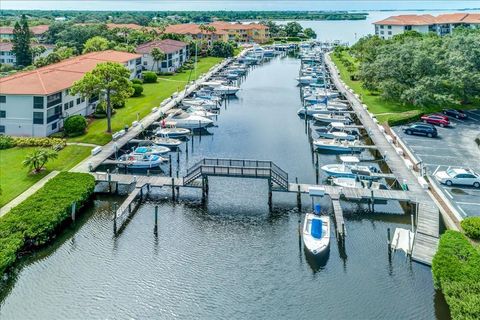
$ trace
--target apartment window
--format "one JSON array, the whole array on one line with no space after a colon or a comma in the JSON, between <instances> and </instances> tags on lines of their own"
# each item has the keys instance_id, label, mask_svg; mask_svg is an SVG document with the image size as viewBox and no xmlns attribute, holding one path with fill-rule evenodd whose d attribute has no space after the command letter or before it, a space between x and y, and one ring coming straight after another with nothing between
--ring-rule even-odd
<instances>
[{"instance_id":1,"label":"apartment window","mask_svg":"<svg viewBox=\"0 0 480 320\"><path fill-rule=\"evenodd\" d=\"M389 24L388 29L392 29L392 26L390 25Z\"/></svg>"},{"instance_id":2,"label":"apartment window","mask_svg":"<svg viewBox=\"0 0 480 320\"><path fill-rule=\"evenodd\" d=\"M392 31L388 31L388 34L391 35L392 35Z\"/></svg>"},{"instance_id":3,"label":"apartment window","mask_svg":"<svg viewBox=\"0 0 480 320\"><path fill-rule=\"evenodd\" d=\"M62 101L62 96L61 92L47 96L47 107L50 107L61 103Z\"/></svg>"},{"instance_id":4,"label":"apartment window","mask_svg":"<svg viewBox=\"0 0 480 320\"><path fill-rule=\"evenodd\" d=\"M4 125L0 125L0 133L5 133L5 126Z\"/></svg>"},{"instance_id":5,"label":"apartment window","mask_svg":"<svg viewBox=\"0 0 480 320\"><path fill-rule=\"evenodd\" d=\"M61 105L58 105L58 106L51 108L47 110L47 123L49 123L59 118L62 112L61 107Z\"/></svg>"},{"instance_id":6,"label":"apartment window","mask_svg":"<svg viewBox=\"0 0 480 320\"><path fill-rule=\"evenodd\" d=\"M384 25L381 25L380 28L383 29L384 29Z\"/></svg>"},{"instance_id":7,"label":"apartment window","mask_svg":"<svg viewBox=\"0 0 480 320\"><path fill-rule=\"evenodd\" d=\"M0 103L6 103L6 96L0 96Z\"/></svg>"},{"instance_id":8,"label":"apartment window","mask_svg":"<svg viewBox=\"0 0 480 320\"><path fill-rule=\"evenodd\" d=\"M404 30L410 31L408 30L412 30L412 26L406 26L405 25Z\"/></svg>"},{"instance_id":9,"label":"apartment window","mask_svg":"<svg viewBox=\"0 0 480 320\"><path fill-rule=\"evenodd\" d=\"M4 110L0 110L0 118L6 118L6 111Z\"/></svg>"},{"instance_id":10,"label":"apartment window","mask_svg":"<svg viewBox=\"0 0 480 320\"><path fill-rule=\"evenodd\" d=\"M65 95L69 95L70 93L70 89L66 89L65 91Z\"/></svg>"},{"instance_id":11,"label":"apartment window","mask_svg":"<svg viewBox=\"0 0 480 320\"><path fill-rule=\"evenodd\" d=\"M73 100L69 102L69 108L73 108L74 104L74 101Z\"/></svg>"},{"instance_id":12,"label":"apartment window","mask_svg":"<svg viewBox=\"0 0 480 320\"><path fill-rule=\"evenodd\" d=\"M81 103L81 99L79 97L78 99L77 97L76 102L77 105Z\"/></svg>"},{"instance_id":13,"label":"apartment window","mask_svg":"<svg viewBox=\"0 0 480 320\"><path fill-rule=\"evenodd\" d=\"M42 112L33 112L33 124L44 124L44 113Z\"/></svg>"},{"instance_id":14,"label":"apartment window","mask_svg":"<svg viewBox=\"0 0 480 320\"><path fill-rule=\"evenodd\" d=\"M67 110L68 108L68 103L65 103L64 106L64 110Z\"/></svg>"},{"instance_id":15,"label":"apartment window","mask_svg":"<svg viewBox=\"0 0 480 320\"><path fill-rule=\"evenodd\" d=\"M84 101L85 103L85 98L83 96L81 99L82 104Z\"/></svg>"},{"instance_id":16,"label":"apartment window","mask_svg":"<svg viewBox=\"0 0 480 320\"><path fill-rule=\"evenodd\" d=\"M383 36L384 32L385 31L380 31L380 35L381 33Z\"/></svg>"},{"instance_id":17,"label":"apartment window","mask_svg":"<svg viewBox=\"0 0 480 320\"><path fill-rule=\"evenodd\" d=\"M33 97L33 108L36 109L43 109L44 107L44 97Z\"/></svg>"},{"instance_id":18,"label":"apartment window","mask_svg":"<svg viewBox=\"0 0 480 320\"><path fill-rule=\"evenodd\" d=\"M53 130L57 129L57 123L59 122L55 122L51 124L51 130Z\"/></svg>"}]
</instances>

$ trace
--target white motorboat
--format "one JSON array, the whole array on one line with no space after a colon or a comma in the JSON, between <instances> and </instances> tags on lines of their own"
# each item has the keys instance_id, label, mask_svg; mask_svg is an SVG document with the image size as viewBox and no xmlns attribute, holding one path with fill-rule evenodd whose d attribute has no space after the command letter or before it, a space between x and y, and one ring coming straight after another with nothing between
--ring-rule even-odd
<instances>
[{"instance_id":1,"label":"white motorboat","mask_svg":"<svg viewBox=\"0 0 480 320\"><path fill-rule=\"evenodd\" d=\"M152 154L155 155L159 155L167 153L171 151L169 147L156 145L151 145L149 146L140 146L134 149L132 153L139 154L144 154L148 155Z\"/></svg>"},{"instance_id":2,"label":"white motorboat","mask_svg":"<svg viewBox=\"0 0 480 320\"><path fill-rule=\"evenodd\" d=\"M167 160L157 155L147 154L143 154L129 153L122 156L118 158L119 163L118 166L126 166L133 169L145 169L157 167Z\"/></svg>"},{"instance_id":3,"label":"white motorboat","mask_svg":"<svg viewBox=\"0 0 480 320\"><path fill-rule=\"evenodd\" d=\"M190 135L191 131L190 130L185 128L169 127L163 127L165 128L161 128L156 131L156 135L161 137L176 138L184 137Z\"/></svg>"},{"instance_id":4,"label":"white motorboat","mask_svg":"<svg viewBox=\"0 0 480 320\"><path fill-rule=\"evenodd\" d=\"M195 129L200 129L211 125L215 122L208 118L202 116L191 114L179 110L167 116L165 120L167 126L175 126L176 128Z\"/></svg>"},{"instance_id":5,"label":"white motorboat","mask_svg":"<svg viewBox=\"0 0 480 320\"><path fill-rule=\"evenodd\" d=\"M320 138L313 141L313 145L319 150L331 151L349 153L354 152L358 152L362 150L361 146L358 140L348 141L348 134L344 132L332 132L333 139L329 138Z\"/></svg>"},{"instance_id":6,"label":"white motorboat","mask_svg":"<svg viewBox=\"0 0 480 320\"><path fill-rule=\"evenodd\" d=\"M359 177L360 179L371 180L377 180L381 178L371 175L380 171L372 166L359 165L360 160L356 157L352 156L342 156L340 158L342 162L341 164L328 164L321 167L322 171L323 171L328 175L332 177L347 177L354 178Z\"/></svg>"},{"instance_id":7,"label":"white motorboat","mask_svg":"<svg viewBox=\"0 0 480 320\"><path fill-rule=\"evenodd\" d=\"M377 182L378 181L366 180L361 180L357 178L349 177L337 177L332 179L332 181L333 185L350 188L358 188L376 190L389 190L388 186L383 183Z\"/></svg>"},{"instance_id":8,"label":"white motorboat","mask_svg":"<svg viewBox=\"0 0 480 320\"><path fill-rule=\"evenodd\" d=\"M337 122L345 124L349 124L352 122L351 118L347 115L338 115L330 113L328 114L314 114L313 117L316 121L320 122L327 123Z\"/></svg>"},{"instance_id":9,"label":"white motorboat","mask_svg":"<svg viewBox=\"0 0 480 320\"><path fill-rule=\"evenodd\" d=\"M347 140L351 141L359 139L359 135L358 130L354 129L346 129L345 123L337 122L331 122L328 126L315 129L320 137L329 139L333 139L336 137L340 138L343 140ZM338 135L335 133L343 133L343 135Z\"/></svg>"},{"instance_id":10,"label":"white motorboat","mask_svg":"<svg viewBox=\"0 0 480 320\"><path fill-rule=\"evenodd\" d=\"M318 77L315 75L304 75L296 78L297 82L302 85L308 85L314 83L319 83L323 82L323 78Z\"/></svg>"},{"instance_id":11,"label":"white motorboat","mask_svg":"<svg viewBox=\"0 0 480 320\"><path fill-rule=\"evenodd\" d=\"M182 141L177 139L169 138L168 136L164 136L162 137L156 137L153 139L153 143L160 146L165 146L171 148L175 148L181 145Z\"/></svg>"},{"instance_id":12,"label":"white motorboat","mask_svg":"<svg viewBox=\"0 0 480 320\"><path fill-rule=\"evenodd\" d=\"M220 82L215 81L211 81L209 82L205 82L201 85L211 88L212 91L214 95L224 96L227 95L235 95L240 89L239 87L226 85Z\"/></svg>"},{"instance_id":13,"label":"white motorboat","mask_svg":"<svg viewBox=\"0 0 480 320\"><path fill-rule=\"evenodd\" d=\"M192 106L197 107L201 107L208 111L209 110L219 109L218 104L216 101L212 101L204 99L185 99L182 101L182 105L187 108Z\"/></svg>"},{"instance_id":14,"label":"white motorboat","mask_svg":"<svg viewBox=\"0 0 480 320\"><path fill-rule=\"evenodd\" d=\"M322 215L318 215L313 213L306 213L304 220L304 224L302 232L303 243L305 248L314 255L318 255L324 252L326 252L329 247L330 239L330 225L331 225L329 216Z\"/></svg>"},{"instance_id":15,"label":"white motorboat","mask_svg":"<svg viewBox=\"0 0 480 320\"><path fill-rule=\"evenodd\" d=\"M313 116L315 114L329 114L333 113L336 114L340 114L344 113L345 110L330 106L330 105L325 106L324 104L316 104L308 106L298 109L297 114L300 115L305 116L305 115L309 116Z\"/></svg>"},{"instance_id":16,"label":"white motorboat","mask_svg":"<svg viewBox=\"0 0 480 320\"><path fill-rule=\"evenodd\" d=\"M206 111L203 107L195 106L190 106L186 111L188 114L195 115L207 118L213 120L217 115L214 113Z\"/></svg>"}]
</instances>

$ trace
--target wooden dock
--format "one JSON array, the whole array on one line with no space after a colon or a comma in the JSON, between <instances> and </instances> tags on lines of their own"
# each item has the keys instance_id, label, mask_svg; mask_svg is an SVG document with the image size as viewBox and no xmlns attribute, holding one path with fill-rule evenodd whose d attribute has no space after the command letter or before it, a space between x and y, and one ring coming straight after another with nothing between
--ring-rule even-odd
<instances>
[{"instance_id":1,"label":"wooden dock","mask_svg":"<svg viewBox=\"0 0 480 320\"><path fill-rule=\"evenodd\" d=\"M412 255L412 259L425 264L430 265L438 246L439 228L439 209L423 187L418 182L417 177L412 171L408 169L402 157L398 155L392 144L388 142L383 132L381 132L378 125L370 116L360 100L356 97L354 93L346 89L340 80L339 76L329 55L324 56L326 64L332 76L331 79L333 83L340 91L350 103L352 108L356 113L359 120L367 131L370 138L384 157L386 163L399 182L407 185L409 190L415 197L412 201L416 202L419 206L417 217L417 226Z\"/></svg>"},{"instance_id":2,"label":"wooden dock","mask_svg":"<svg viewBox=\"0 0 480 320\"><path fill-rule=\"evenodd\" d=\"M129 128L125 135L114 141L113 140L102 147L102 151L95 155L89 157L76 166L70 171L79 172L89 172L93 171L113 154L120 149L131 140L136 138L140 134L148 127L158 120L164 113L173 108L185 98L198 88L201 84L211 78L216 73L234 60L229 58L213 68L206 74L180 92L177 96L164 105L158 107L158 110L149 114L144 118L140 122L137 126Z\"/></svg>"}]
</instances>

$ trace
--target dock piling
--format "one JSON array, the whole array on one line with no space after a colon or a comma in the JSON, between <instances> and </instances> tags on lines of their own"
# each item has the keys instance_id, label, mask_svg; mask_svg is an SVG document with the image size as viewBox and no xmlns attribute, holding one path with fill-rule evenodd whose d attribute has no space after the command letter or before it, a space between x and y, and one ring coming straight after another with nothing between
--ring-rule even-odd
<instances>
[{"instance_id":1,"label":"dock piling","mask_svg":"<svg viewBox=\"0 0 480 320\"><path fill-rule=\"evenodd\" d=\"M300 186L298 183L298 177L295 178L295 179L297 186L297 207L299 212L301 212L302 205L301 201L301 197Z\"/></svg>"},{"instance_id":2,"label":"dock piling","mask_svg":"<svg viewBox=\"0 0 480 320\"><path fill-rule=\"evenodd\" d=\"M113 214L114 212L113 219L113 229L115 235L117 232L117 205L118 204L114 203L113 208Z\"/></svg>"},{"instance_id":3,"label":"dock piling","mask_svg":"<svg viewBox=\"0 0 480 320\"><path fill-rule=\"evenodd\" d=\"M154 234L156 235L158 232L158 206L155 206L155 210L154 221L155 225L154 223Z\"/></svg>"},{"instance_id":4,"label":"dock piling","mask_svg":"<svg viewBox=\"0 0 480 320\"><path fill-rule=\"evenodd\" d=\"M172 191L172 201L175 202L175 184L173 176L171 179Z\"/></svg>"}]
</instances>

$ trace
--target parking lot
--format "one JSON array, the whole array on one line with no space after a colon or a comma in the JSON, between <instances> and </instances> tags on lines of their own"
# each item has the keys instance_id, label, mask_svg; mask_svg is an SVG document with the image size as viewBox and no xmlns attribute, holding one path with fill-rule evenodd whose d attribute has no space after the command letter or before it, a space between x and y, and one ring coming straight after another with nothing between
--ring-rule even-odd
<instances>
[{"instance_id":1,"label":"parking lot","mask_svg":"<svg viewBox=\"0 0 480 320\"><path fill-rule=\"evenodd\" d=\"M438 138L429 138L422 136L407 135L402 131L401 126L393 128L394 132L398 135L417 158L422 161L429 175L433 175L438 171L443 171L450 167L459 168L469 168L480 174L480 150L478 145L476 144L475 139L480 133L480 110L465 111L469 118L465 120L461 120L450 117L449 116L452 126L447 128L436 127L438 132ZM434 179L436 184L440 187L446 198L450 200L462 217L473 216L480 216L480 189L476 189L472 187L460 186L454 185L450 187L439 183Z\"/></svg>"}]
</instances>

